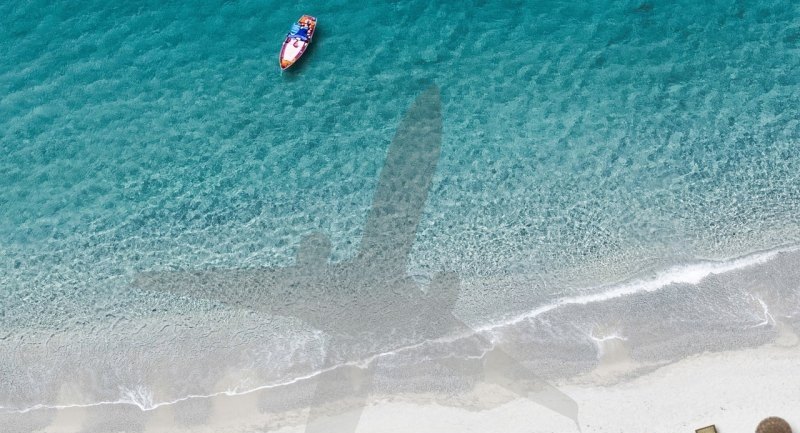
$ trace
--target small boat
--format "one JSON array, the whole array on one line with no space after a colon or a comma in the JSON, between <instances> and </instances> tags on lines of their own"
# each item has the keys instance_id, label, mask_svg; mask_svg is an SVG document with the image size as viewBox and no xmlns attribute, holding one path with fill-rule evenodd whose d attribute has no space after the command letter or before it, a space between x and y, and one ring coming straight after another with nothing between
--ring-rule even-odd
<instances>
[{"instance_id":1,"label":"small boat","mask_svg":"<svg viewBox=\"0 0 800 433\"><path fill-rule=\"evenodd\" d=\"M317 18L309 15L303 15L297 22L293 24L282 46L280 54L280 64L281 70L285 70L294 64L303 54L311 42L315 30Z\"/></svg>"}]
</instances>

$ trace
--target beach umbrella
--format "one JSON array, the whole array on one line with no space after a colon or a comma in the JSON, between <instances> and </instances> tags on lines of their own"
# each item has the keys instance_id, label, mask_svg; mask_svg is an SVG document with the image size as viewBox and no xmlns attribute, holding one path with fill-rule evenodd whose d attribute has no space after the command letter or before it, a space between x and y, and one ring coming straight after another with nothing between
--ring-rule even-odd
<instances>
[{"instance_id":1,"label":"beach umbrella","mask_svg":"<svg viewBox=\"0 0 800 433\"><path fill-rule=\"evenodd\" d=\"M791 427L786 421L781 418L777 417L768 417L761 421L756 429L756 433L792 433Z\"/></svg>"}]
</instances>

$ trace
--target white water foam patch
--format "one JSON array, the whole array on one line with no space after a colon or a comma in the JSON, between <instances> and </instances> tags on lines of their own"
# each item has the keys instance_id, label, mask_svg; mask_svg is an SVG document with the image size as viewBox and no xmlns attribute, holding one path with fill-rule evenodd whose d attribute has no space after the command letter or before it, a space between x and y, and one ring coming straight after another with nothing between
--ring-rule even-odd
<instances>
[{"instance_id":1,"label":"white water foam patch","mask_svg":"<svg viewBox=\"0 0 800 433\"><path fill-rule=\"evenodd\" d=\"M639 293L654 292L676 284L696 285L711 276L735 271L767 263L781 254L800 251L800 246L789 246L754 253L741 257L729 260L717 261L708 261L674 267L659 273L649 279L641 279L621 284L601 286L589 289L593 294L563 298L537 308L529 312L518 315L497 323L488 324L474 329L479 332L484 331L490 331L529 320L560 307L572 305L584 305L606 301Z\"/></svg>"},{"instance_id":2,"label":"white water foam patch","mask_svg":"<svg viewBox=\"0 0 800 433\"><path fill-rule=\"evenodd\" d=\"M758 302L761 307L763 311L764 320L760 323L750 326L750 328L754 328L766 326L773 326L777 323L774 317L769 310L768 306L760 297L751 295L751 297Z\"/></svg>"},{"instance_id":3,"label":"white water foam patch","mask_svg":"<svg viewBox=\"0 0 800 433\"><path fill-rule=\"evenodd\" d=\"M53 409L86 408L110 405L133 405L144 411L148 411L190 400L211 398L223 396L237 396L292 385L347 366L366 367L378 359L388 357L434 344L455 342L479 333L487 333L492 347L485 348L479 358L492 350L497 340L492 331L519 323L536 317L563 306L592 304L641 293L654 292L675 284L698 284L708 277L735 271L767 263L782 254L800 251L800 245L776 248L772 250L758 252L734 259L721 261L710 261L674 267L657 274L651 279L637 280L617 285L601 286L594 289L603 291L590 295L566 297L523 314L505 320L475 328L469 333L448 336L401 347L397 349L372 355L361 360L339 364L284 381L245 389L235 388L208 394L193 394L167 401L153 402L152 396L146 388L122 389L122 397L115 401L104 401L81 404L63 404L59 405L39 404L21 409L0 408L6 413L17 413L22 414L41 409ZM772 318L766 310L767 319ZM618 335L607 338L620 338Z\"/></svg>"},{"instance_id":4,"label":"white water foam patch","mask_svg":"<svg viewBox=\"0 0 800 433\"><path fill-rule=\"evenodd\" d=\"M120 400L124 401L127 400L131 404L135 405L141 408L148 408L154 406L153 395L151 391L145 386L140 385L130 389L122 387L121 392L124 397Z\"/></svg>"}]
</instances>

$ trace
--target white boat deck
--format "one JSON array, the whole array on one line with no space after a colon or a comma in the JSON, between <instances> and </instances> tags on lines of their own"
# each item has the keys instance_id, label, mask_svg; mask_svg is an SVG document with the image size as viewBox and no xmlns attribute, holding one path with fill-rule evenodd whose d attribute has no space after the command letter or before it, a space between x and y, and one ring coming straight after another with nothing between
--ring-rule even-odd
<instances>
[{"instance_id":1,"label":"white boat deck","mask_svg":"<svg viewBox=\"0 0 800 433\"><path fill-rule=\"evenodd\" d=\"M287 44L284 49L282 58L289 61L295 61L299 56L307 44L307 42L304 42L298 39L294 39Z\"/></svg>"}]
</instances>

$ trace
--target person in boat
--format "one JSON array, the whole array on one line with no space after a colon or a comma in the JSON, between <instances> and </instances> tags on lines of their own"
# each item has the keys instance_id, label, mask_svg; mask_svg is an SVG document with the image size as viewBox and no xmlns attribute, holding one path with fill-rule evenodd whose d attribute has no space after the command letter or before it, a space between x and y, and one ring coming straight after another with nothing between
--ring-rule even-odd
<instances>
[{"instance_id":1,"label":"person in boat","mask_svg":"<svg viewBox=\"0 0 800 433\"><path fill-rule=\"evenodd\" d=\"M290 37L299 39L305 42L308 40L308 33L309 29L307 26L299 25L294 25L290 32Z\"/></svg>"}]
</instances>

